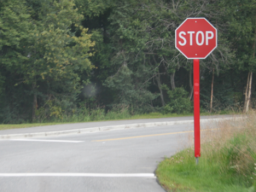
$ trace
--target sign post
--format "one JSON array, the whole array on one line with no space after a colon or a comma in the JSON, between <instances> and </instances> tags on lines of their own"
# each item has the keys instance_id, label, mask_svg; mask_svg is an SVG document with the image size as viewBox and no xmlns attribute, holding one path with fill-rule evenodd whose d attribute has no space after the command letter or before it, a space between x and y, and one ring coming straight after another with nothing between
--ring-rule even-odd
<instances>
[{"instance_id":1,"label":"sign post","mask_svg":"<svg viewBox=\"0 0 256 192\"><path fill-rule=\"evenodd\" d=\"M198 164L198 159L201 155L200 154L200 66L199 59L194 59L193 62L193 72L194 82L193 80L194 86L194 145L196 161L196 164Z\"/></svg>"},{"instance_id":2,"label":"sign post","mask_svg":"<svg viewBox=\"0 0 256 192\"><path fill-rule=\"evenodd\" d=\"M194 87L194 147L196 162L198 165L198 158L201 156L200 151L200 66L199 59L203 59L207 58L210 54L217 46L217 30L207 19L203 18L187 18L175 31L175 47L188 59L193 59L193 65Z\"/></svg>"}]
</instances>

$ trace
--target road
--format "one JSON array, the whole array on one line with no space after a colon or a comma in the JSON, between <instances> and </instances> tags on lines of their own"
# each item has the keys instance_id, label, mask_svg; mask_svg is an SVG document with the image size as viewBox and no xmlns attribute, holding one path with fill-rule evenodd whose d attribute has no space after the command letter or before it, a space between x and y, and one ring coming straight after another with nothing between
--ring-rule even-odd
<instances>
[{"instance_id":1,"label":"road","mask_svg":"<svg viewBox=\"0 0 256 192\"><path fill-rule=\"evenodd\" d=\"M41 138L25 139L1 140L0 151L1 151L0 162L0 192L88 192L128 192L132 191L137 192L162 192L164 191L158 183L155 177L154 172L159 162L165 158L170 156L190 145L193 141L193 123L189 123L179 125L136 128L86 134Z\"/></svg>"}]
</instances>

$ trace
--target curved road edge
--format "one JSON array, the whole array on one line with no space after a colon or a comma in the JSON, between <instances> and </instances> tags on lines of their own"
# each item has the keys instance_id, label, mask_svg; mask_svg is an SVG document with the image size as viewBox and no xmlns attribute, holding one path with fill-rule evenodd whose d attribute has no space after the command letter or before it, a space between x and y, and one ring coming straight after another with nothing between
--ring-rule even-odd
<instances>
[{"instance_id":1,"label":"curved road edge","mask_svg":"<svg viewBox=\"0 0 256 192\"><path fill-rule=\"evenodd\" d=\"M98 132L103 132L107 131L120 130L134 128L141 128L157 126L174 125L179 124L192 123L195 121L193 120L182 120L178 121L168 121L160 122L140 123L122 125L104 126L95 127L91 128L83 128L66 130L56 131L38 132L34 133L30 133L10 134L0 135L0 140L18 139L42 137L61 136L71 135L82 134ZM205 119L201 119L200 122L203 123L214 121L214 122L218 122L226 120L238 120L246 118L241 116L240 116L237 116L233 117L213 118Z\"/></svg>"}]
</instances>

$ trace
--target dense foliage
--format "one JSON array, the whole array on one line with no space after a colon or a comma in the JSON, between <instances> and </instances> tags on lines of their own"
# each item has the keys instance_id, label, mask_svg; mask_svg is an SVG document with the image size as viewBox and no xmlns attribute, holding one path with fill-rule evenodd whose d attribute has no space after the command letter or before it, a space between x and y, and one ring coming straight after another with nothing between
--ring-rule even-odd
<instances>
[{"instance_id":1,"label":"dense foliage","mask_svg":"<svg viewBox=\"0 0 256 192\"><path fill-rule=\"evenodd\" d=\"M256 0L250 0L118 0L25 0L0 0L0 123L18 123L26 121L47 121L57 119L68 118L85 113L106 113L110 111L129 111L130 115L157 111L165 113L178 113L191 112L193 104L192 61L185 59L174 47L174 31L186 17L206 17L218 30L218 48L206 59L201 61L201 102L202 110L209 111L255 107L255 81L253 77L256 64L255 54L256 34Z\"/></svg>"}]
</instances>

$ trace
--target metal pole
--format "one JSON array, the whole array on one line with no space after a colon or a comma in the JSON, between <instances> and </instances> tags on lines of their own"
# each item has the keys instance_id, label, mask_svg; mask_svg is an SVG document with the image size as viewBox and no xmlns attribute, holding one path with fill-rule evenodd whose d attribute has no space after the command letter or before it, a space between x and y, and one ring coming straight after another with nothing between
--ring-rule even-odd
<instances>
[{"instance_id":1,"label":"metal pole","mask_svg":"<svg viewBox=\"0 0 256 192\"><path fill-rule=\"evenodd\" d=\"M194 144L195 152L196 162L198 165L198 157L200 157L200 66L199 59L194 59L193 63L194 69Z\"/></svg>"}]
</instances>

